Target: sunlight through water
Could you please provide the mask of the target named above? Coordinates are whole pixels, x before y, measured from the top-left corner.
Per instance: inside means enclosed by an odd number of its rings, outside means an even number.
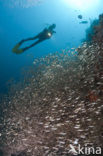
[[[97,7],[97,6],[100,2],[100,0],[63,0],[64,3],[69,6],[75,9],[86,10]]]

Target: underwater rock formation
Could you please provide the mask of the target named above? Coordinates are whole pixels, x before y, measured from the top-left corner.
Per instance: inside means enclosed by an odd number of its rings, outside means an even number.
[[[76,150],[79,143],[82,148],[86,144],[91,145],[91,143],[93,147],[103,147],[103,102],[103,65],[99,57],[102,52],[100,48],[97,44],[87,45],[89,44],[85,43],[77,49],[72,49],[68,51],[64,51],[55,53],[34,61],[34,65],[33,67],[34,73],[31,78],[28,85],[20,91],[17,90],[14,96],[11,95],[9,102],[5,101],[4,100],[3,107],[4,105],[2,117],[0,119],[0,149],[4,152],[4,156],[11,156],[19,154],[23,152],[25,156],[72,156],[75,154],[70,151],[71,144]]]
[[[86,41],[92,42],[91,41],[99,44],[100,47],[103,47],[103,14],[100,14],[99,17],[99,19],[95,19],[94,22],[93,20],[90,26],[86,31]]]
[[[103,14],[102,14],[100,15],[99,16],[99,24],[95,26],[94,27],[94,31],[95,33],[93,37],[93,41],[97,42],[99,45],[103,45],[102,42],[103,44]]]

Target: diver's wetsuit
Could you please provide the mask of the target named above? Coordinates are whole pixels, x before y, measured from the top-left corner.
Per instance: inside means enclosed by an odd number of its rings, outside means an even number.
[[[13,48],[13,52],[17,54],[19,54],[30,48],[43,41],[47,39],[50,39],[53,34],[53,33],[57,33],[53,30],[56,26],[55,24],[52,25],[48,27],[50,28],[46,28],[36,36],[31,38],[26,39],[21,41]],[[35,43],[31,44],[31,45],[21,49],[19,49],[20,46],[23,42],[31,40],[36,40],[34,39],[38,39]]]

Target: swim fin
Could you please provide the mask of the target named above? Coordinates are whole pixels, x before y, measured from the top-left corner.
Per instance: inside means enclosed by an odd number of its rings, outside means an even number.
[[[19,49],[19,48],[21,44],[17,43],[19,44],[16,44],[12,50],[13,53],[20,54],[24,52],[23,49]]]

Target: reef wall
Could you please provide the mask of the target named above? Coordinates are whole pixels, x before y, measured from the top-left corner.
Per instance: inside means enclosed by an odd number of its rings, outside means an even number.
[[[95,42],[95,43],[99,44],[99,46],[103,48],[103,14],[100,14],[98,19],[96,19],[92,21],[90,26],[86,31],[86,37],[85,41],[91,42]]]

